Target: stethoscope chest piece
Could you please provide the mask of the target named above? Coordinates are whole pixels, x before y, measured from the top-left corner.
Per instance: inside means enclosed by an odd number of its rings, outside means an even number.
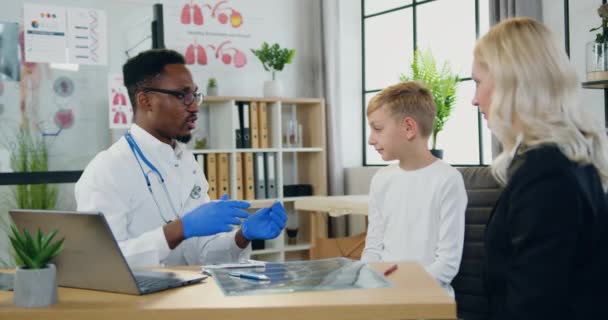
[[[191,198],[194,199],[199,199],[201,195],[201,187],[197,185],[195,185],[192,189],[190,195]]]

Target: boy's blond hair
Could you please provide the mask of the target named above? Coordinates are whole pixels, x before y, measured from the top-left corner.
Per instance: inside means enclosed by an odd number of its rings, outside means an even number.
[[[397,120],[401,120],[404,117],[410,117],[414,119],[418,125],[420,134],[427,139],[432,133],[434,121],[436,113],[436,107],[431,92],[425,87],[419,83],[414,81],[407,82],[403,82],[387,87],[372,98],[367,109],[367,116],[379,109],[384,108],[390,112],[391,116]]]

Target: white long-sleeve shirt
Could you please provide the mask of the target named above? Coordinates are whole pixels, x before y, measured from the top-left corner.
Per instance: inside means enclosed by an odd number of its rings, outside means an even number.
[[[125,258],[131,267],[144,267],[168,265],[204,264],[238,261],[250,257],[250,246],[243,250],[236,245],[234,232],[220,234],[212,236],[189,238],[172,250],[169,247],[162,228],[165,222],[161,216],[161,210],[165,220],[172,220],[176,217],[167,201],[172,201],[178,215],[182,216],[203,203],[209,202],[208,191],[208,184],[201,169],[196,162],[192,153],[178,142],[174,148],[160,141],[134,123],[130,130],[131,134],[146,158],[161,172],[169,195],[168,199],[156,176],[144,162],[140,160],[143,170],[148,173],[154,195],[161,209],[157,207],[148,188],[143,174],[134,155],[125,138],[121,138],[108,149],[99,153],[87,166],[75,187],[75,194],[78,211],[100,212],[104,214]]]
[[[373,177],[370,188],[369,223],[365,249],[361,259],[368,262],[381,261],[419,261],[431,275],[454,297],[454,291],[450,284],[458,271],[461,259],[464,239],[465,213],[467,198],[462,176],[457,170],[441,160],[437,160],[431,164],[418,170],[406,171],[395,164],[383,168]]]

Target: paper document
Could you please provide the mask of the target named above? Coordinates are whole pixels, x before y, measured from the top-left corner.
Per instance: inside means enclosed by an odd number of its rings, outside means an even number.
[[[267,264],[266,263],[265,261],[249,260],[245,262],[235,263],[215,264],[207,265],[203,265],[202,268],[203,272],[206,268],[207,270],[214,269],[225,269],[246,268],[250,268],[263,267]]]

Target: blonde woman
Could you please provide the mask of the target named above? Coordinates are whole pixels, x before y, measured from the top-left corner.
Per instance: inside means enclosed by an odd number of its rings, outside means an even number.
[[[526,18],[513,18],[498,24],[479,40],[475,48],[472,77],[476,84],[476,91],[473,103],[485,116],[491,130],[504,146],[504,150],[491,165],[495,177],[506,186],[495,208],[486,230],[486,286],[492,319],[608,319],[607,308],[601,306],[608,301],[608,206],[606,194],[608,183],[608,141],[602,124],[588,115],[584,106],[578,106],[578,93],[580,85],[573,67],[549,30],[539,22]]]

